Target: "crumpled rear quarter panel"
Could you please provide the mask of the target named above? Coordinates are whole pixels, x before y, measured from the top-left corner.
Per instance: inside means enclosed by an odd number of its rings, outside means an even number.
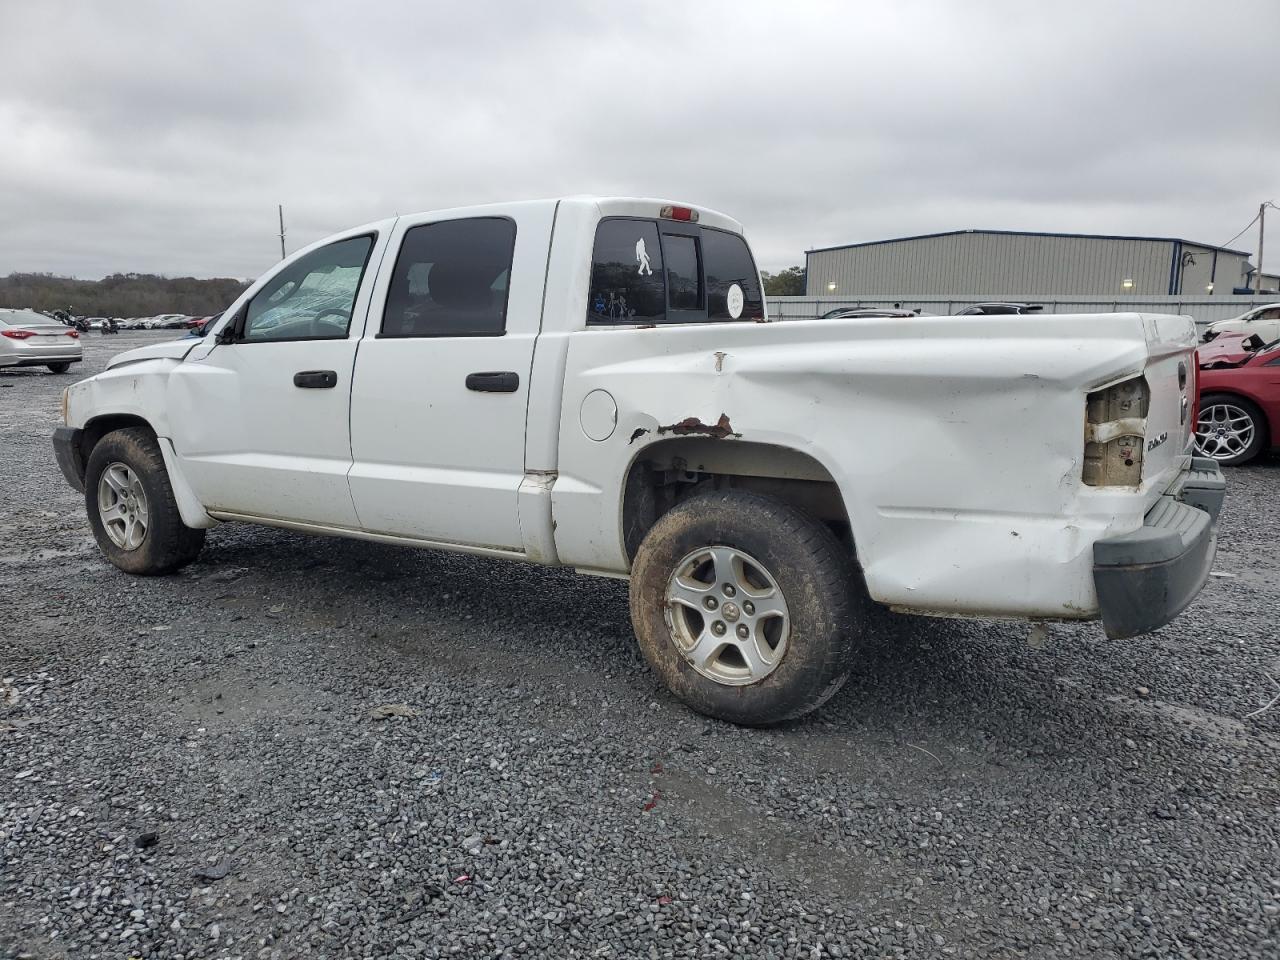
[[[683,421],[721,428],[722,443],[753,441],[794,448],[818,460],[839,483],[869,590],[881,602],[921,612],[1070,618],[1095,615],[1091,546],[1101,535],[1135,529],[1160,491],[1148,486],[1117,491],[1088,488],[1080,482],[1086,392],[1141,373],[1148,355],[1142,317],[1126,315],[872,319],[592,329],[570,335],[560,433],[559,477],[553,499],[560,560],[597,571],[626,571],[619,492],[633,459]],[[588,439],[578,420],[584,395],[595,389],[609,390],[619,408],[617,430],[603,443]]]

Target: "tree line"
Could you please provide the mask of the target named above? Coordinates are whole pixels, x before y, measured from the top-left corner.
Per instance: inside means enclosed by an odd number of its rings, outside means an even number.
[[[201,279],[189,277],[174,278],[148,274],[113,274],[95,282],[45,273],[12,273],[0,280],[0,307],[29,308],[45,312],[56,309],[67,310],[76,316],[145,317],[174,312],[199,317],[222,312],[247,288],[249,281],[227,278]],[[805,272],[803,267],[794,266],[774,274],[762,273],[766,295],[776,296],[805,295]]]
[[[791,266],[777,273],[761,272],[766,295],[773,296],[802,296],[806,294],[806,268],[799,266]]]
[[[200,279],[189,277],[174,278],[148,274],[115,274],[93,281],[42,273],[13,273],[0,280],[0,307],[29,308],[45,312],[57,309],[67,310],[76,316],[97,316],[127,318],[173,313],[201,316],[223,312],[246,288],[249,282],[231,278]]]

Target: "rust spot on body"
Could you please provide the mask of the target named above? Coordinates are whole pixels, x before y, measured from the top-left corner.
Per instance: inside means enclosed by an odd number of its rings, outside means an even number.
[[[660,426],[657,430],[658,434],[670,433],[678,436],[691,435],[703,435],[718,439],[724,439],[728,437],[741,437],[740,433],[734,432],[727,414],[722,413],[715,424],[705,424],[696,417],[690,417],[672,425]]]

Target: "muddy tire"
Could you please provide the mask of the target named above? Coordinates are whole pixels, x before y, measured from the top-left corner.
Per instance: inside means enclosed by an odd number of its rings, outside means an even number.
[[[634,629],[644,656],[671,691],[696,712],[742,725],[764,726],[795,718],[814,710],[831,697],[848,678],[856,639],[865,634],[871,602],[858,588],[851,560],[833,534],[819,521],[778,499],[741,492],[716,492],[696,495],[664,514],[648,532],[635,555],[630,586],[630,606]]]
[[[205,530],[189,528],[182,522],[158,443],[148,430],[135,427],[109,432],[96,443],[88,459],[85,480],[86,506],[90,524],[100,549],[110,562],[122,570],[136,575],[158,575],[170,573],[195,560],[204,542]]]
[[[67,372],[71,366],[71,362],[56,362],[46,365],[52,374],[63,374]]]

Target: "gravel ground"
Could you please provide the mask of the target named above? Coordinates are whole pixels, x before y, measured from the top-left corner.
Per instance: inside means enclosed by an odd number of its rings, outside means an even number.
[[[900,620],[864,652],[854,681],[808,720],[768,732],[735,728],[694,716],[656,685],[631,639],[624,583],[520,565],[230,525],[212,531],[200,561],[174,578],[131,579],[99,558],[78,496],[59,477],[49,442],[66,376],[0,370],[0,594],[8,598],[0,645],[0,877],[0,955],[47,957],[871,957],[1280,957],[1280,707],[1246,720],[1277,692],[1265,674],[1280,678],[1279,461],[1232,471],[1217,572],[1199,601],[1171,627],[1134,641],[1108,642],[1095,626],[1055,628],[1047,650],[1032,650],[1018,625]],[[82,376],[98,371],[112,352],[162,335],[87,336]],[[375,706],[406,704],[413,716],[370,717]]]

